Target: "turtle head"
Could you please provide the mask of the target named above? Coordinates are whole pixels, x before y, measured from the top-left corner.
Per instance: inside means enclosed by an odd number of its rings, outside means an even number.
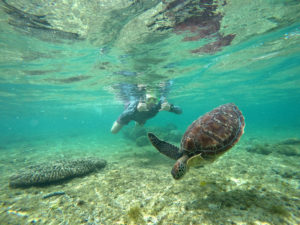
[[[187,162],[188,157],[185,155],[183,156],[177,160],[172,169],[171,173],[174,179],[179,180],[177,179],[181,179],[188,170],[188,166],[186,162]]]

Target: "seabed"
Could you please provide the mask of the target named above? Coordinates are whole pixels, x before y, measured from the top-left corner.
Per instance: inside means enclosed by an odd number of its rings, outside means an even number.
[[[126,141],[105,145],[101,144],[98,137],[76,137],[76,143],[73,136],[68,139],[33,142],[29,144],[19,143],[12,143],[2,148],[1,164],[0,217],[1,224],[90,224],[146,224],[151,225],[168,224],[240,224],[300,224],[300,144],[295,143],[291,144],[295,154],[289,155],[282,154],[277,151],[266,154],[251,151],[257,147],[253,143],[261,146],[265,145],[263,141],[245,137],[232,149],[212,164],[197,168],[191,168],[184,178],[178,181],[173,180],[170,171],[174,162],[159,154],[152,146],[138,147],[130,141]],[[40,163],[63,158],[76,158],[89,156],[98,157],[107,160],[108,164],[104,169],[86,176],[72,179],[62,183],[43,187],[18,188],[14,189],[8,186],[9,177],[18,170],[36,162]],[[55,192],[65,192],[63,194],[45,198],[42,197]],[[281,149],[287,146],[291,147],[290,142],[283,142]]]

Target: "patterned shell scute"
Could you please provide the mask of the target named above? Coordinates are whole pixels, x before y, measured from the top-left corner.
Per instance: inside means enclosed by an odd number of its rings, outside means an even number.
[[[220,106],[209,112],[205,114],[196,120],[189,126],[184,135],[181,141],[181,150],[187,152],[191,156],[201,153],[201,156],[205,158],[205,156],[216,155],[220,154],[228,150],[237,143],[244,131],[245,124],[244,122],[244,118],[242,114],[236,105],[232,103],[228,103]]]

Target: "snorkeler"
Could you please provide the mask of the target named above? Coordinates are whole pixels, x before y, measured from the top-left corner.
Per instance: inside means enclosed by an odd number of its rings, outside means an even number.
[[[159,100],[154,93],[146,93],[144,100],[142,98],[138,100],[138,99],[135,100],[130,102],[127,106],[123,112],[114,123],[110,131],[114,134],[118,133],[122,128],[125,124],[126,125],[132,120],[136,121],[137,124],[141,125],[141,126],[145,124],[148,119],[152,118],[160,111],[167,111],[172,112],[176,114],[181,114],[182,112],[181,108],[167,102],[165,97],[161,97]]]

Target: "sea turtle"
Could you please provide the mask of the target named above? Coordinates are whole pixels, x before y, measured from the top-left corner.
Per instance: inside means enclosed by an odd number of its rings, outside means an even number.
[[[180,149],[177,147],[158,138],[152,133],[148,133],[148,137],[152,144],[158,151],[172,159],[177,160],[171,172],[174,179],[180,179],[185,174],[189,167],[197,165],[202,165],[208,162],[212,162],[236,144],[239,140],[244,131],[245,124],[243,115],[236,105],[232,103],[228,103],[220,106],[205,114],[193,122],[187,129],[182,138]]]

